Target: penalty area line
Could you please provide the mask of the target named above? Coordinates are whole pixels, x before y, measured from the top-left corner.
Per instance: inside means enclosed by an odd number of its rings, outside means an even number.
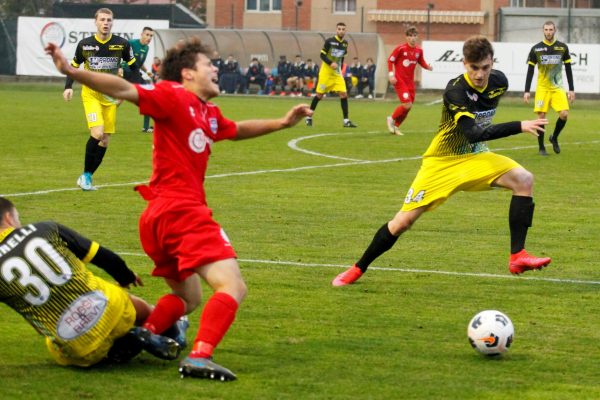
[[[431,274],[451,276],[482,278],[523,280],[567,284],[590,285],[600,285],[600,281],[563,278],[550,278],[527,276],[520,276],[486,273],[478,273],[451,271],[403,268],[391,267],[383,267],[371,266],[369,270],[389,272],[396,272],[412,274]],[[270,260],[244,259],[240,258],[238,263],[257,264],[262,264],[278,266],[290,266],[302,268],[348,268],[348,265],[344,265],[324,263],[307,263],[279,260]],[[141,253],[118,252],[117,254],[128,256],[147,256]]]

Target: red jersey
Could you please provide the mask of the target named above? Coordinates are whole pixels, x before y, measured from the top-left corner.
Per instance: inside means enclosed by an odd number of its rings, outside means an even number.
[[[169,81],[162,81],[154,85],[135,85],[139,95],[139,113],[153,117],[155,124],[153,143],[153,171],[149,186],[155,196],[185,198],[199,200],[203,204],[207,204],[203,185],[212,144],[217,141],[235,138],[238,126],[233,121],[226,119],[216,105],[201,100],[194,94],[185,89],[180,83]]]
[[[395,71],[395,76],[396,80],[405,84],[414,86],[414,71],[418,62],[423,68],[427,68],[428,64],[424,59],[423,50],[420,46],[411,47],[407,42],[398,46],[393,50],[388,59],[388,68],[389,72]]]

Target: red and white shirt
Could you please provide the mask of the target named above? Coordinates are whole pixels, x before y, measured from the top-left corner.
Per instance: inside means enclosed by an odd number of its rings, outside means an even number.
[[[162,81],[154,85],[135,85],[139,95],[139,104],[140,114],[147,115],[153,118],[155,123],[153,149],[153,171],[149,186],[155,196],[197,199],[206,205],[205,191],[203,186],[212,144],[217,141],[236,138],[237,124],[225,118],[217,106],[209,102],[202,101],[194,94],[187,90],[179,83],[171,81]]]
[[[425,61],[422,48],[418,46],[412,47],[407,43],[405,43],[398,46],[393,50],[388,59],[388,71],[390,72],[394,71],[395,77],[398,82],[402,82],[406,85],[414,86],[414,71],[417,64],[421,65],[424,69],[428,67],[428,63]]]

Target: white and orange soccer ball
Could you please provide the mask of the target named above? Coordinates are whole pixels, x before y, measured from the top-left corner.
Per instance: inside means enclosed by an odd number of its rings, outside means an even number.
[[[467,332],[469,341],[472,347],[477,351],[485,355],[493,356],[502,354],[508,350],[513,342],[514,332],[514,327],[508,316],[501,312],[496,310],[485,310],[474,316],[469,323]]]

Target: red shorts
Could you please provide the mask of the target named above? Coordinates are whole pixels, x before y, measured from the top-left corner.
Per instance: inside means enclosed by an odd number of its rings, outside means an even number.
[[[141,215],[139,223],[140,238],[144,250],[154,262],[155,267],[151,275],[169,278],[181,282],[194,273],[193,269],[221,260],[237,257],[224,231],[212,218],[212,212],[208,207],[193,200],[159,197],[150,201],[146,209]]]
[[[394,87],[398,97],[401,103],[413,103],[415,99],[415,88],[414,84],[410,85],[404,84],[406,83],[402,81],[398,81]]]

